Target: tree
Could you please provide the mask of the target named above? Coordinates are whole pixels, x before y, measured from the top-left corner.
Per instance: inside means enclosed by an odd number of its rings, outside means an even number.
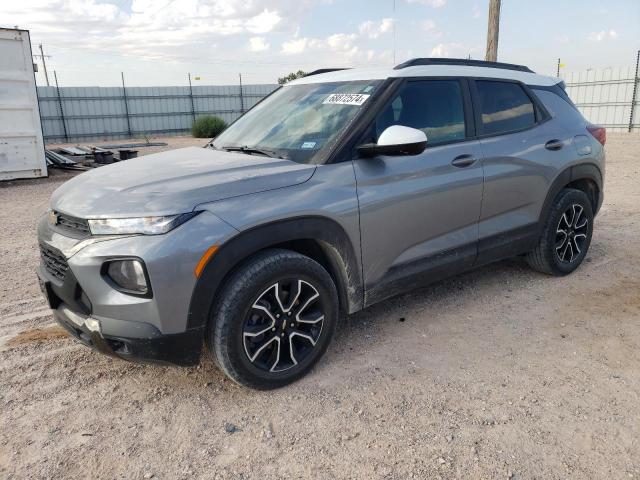
[[[301,70],[296,71],[298,72],[293,72],[283,77],[278,78],[278,84],[283,85],[291,81],[305,76],[306,74],[307,73]]]

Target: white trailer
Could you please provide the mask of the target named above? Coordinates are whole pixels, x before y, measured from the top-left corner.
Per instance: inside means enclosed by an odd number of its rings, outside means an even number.
[[[29,32],[25,30],[9,29],[0,28],[0,180],[41,177],[47,176],[47,171],[42,131],[40,119],[36,86]]]

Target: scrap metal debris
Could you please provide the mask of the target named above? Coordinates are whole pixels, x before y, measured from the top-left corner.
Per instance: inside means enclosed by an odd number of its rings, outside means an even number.
[[[60,149],[61,152],[68,155],[77,156],[83,156],[87,154],[87,152],[85,149],[78,147],[65,147]]]
[[[88,170],[90,167],[80,164],[58,153],[51,150],[45,150],[45,155],[48,167],[65,169],[74,170]]]
[[[169,145],[165,142],[149,142],[147,143],[133,143],[123,144],[103,145],[104,148],[111,149],[127,149],[144,147],[163,146]]]
[[[114,145],[107,148],[92,146],[80,146],[64,147],[54,150],[45,150],[45,155],[48,167],[72,170],[87,170],[108,164],[137,157],[138,151],[129,147],[136,145],[145,146],[167,145],[167,143],[159,143],[132,144]],[[118,155],[114,157],[114,152],[108,148],[116,149],[117,146]]]

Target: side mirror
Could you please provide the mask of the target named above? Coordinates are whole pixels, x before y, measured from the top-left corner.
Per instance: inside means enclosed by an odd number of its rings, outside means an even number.
[[[425,150],[427,143],[427,138],[425,133],[421,130],[399,125],[394,125],[385,129],[380,136],[377,144],[364,144],[357,147],[358,152],[363,156],[368,157],[379,155],[399,156],[400,155],[416,155],[421,153]]]

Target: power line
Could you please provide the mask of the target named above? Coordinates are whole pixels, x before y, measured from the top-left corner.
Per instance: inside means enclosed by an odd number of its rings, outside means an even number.
[[[396,0],[393,0],[393,60],[394,66],[396,63]]]

